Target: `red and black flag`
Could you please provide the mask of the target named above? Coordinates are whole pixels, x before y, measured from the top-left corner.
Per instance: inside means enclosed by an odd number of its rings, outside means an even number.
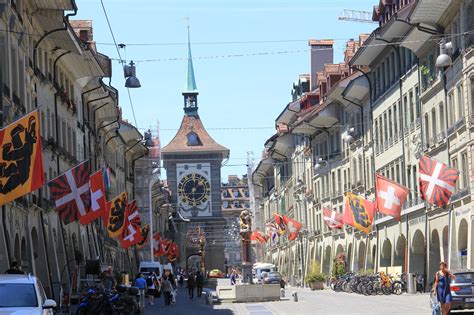
[[[375,208],[375,204],[355,194],[348,192],[345,199],[345,207],[344,211],[343,218],[344,223],[349,225],[367,234],[370,232],[373,221]]]
[[[47,183],[51,193],[51,197],[55,205],[55,209],[58,213],[62,221],[66,224],[79,220],[80,218],[88,213],[90,206],[90,198],[91,200],[89,177],[90,170],[89,161],[86,161],[67,171],[63,174]]]
[[[168,248],[167,257],[169,262],[175,262],[177,258],[179,255],[179,249],[177,243],[173,242],[172,241]]]
[[[42,187],[44,183],[44,177],[42,157],[40,129],[38,115],[38,110],[32,112],[0,130],[0,205],[3,205],[30,192]]]
[[[287,229],[287,227],[283,217],[280,215],[276,213],[274,213],[274,217],[275,219],[276,225],[278,228],[278,233],[281,235],[285,234]]]
[[[428,157],[425,155],[419,159],[419,181],[421,198],[426,201],[441,208],[445,208],[447,205],[451,196],[455,189],[456,182],[459,176],[459,172],[455,169],[451,168],[446,165]]]
[[[138,248],[143,248],[148,240],[149,236],[150,228],[149,224],[148,224],[140,229],[140,239],[137,244],[136,244]]]

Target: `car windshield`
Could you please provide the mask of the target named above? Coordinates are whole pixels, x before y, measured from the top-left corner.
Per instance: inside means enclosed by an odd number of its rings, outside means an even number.
[[[456,278],[454,280],[453,278],[453,283],[472,283],[474,280],[474,273],[470,272],[472,273],[455,273]]]
[[[0,308],[21,307],[38,307],[38,303],[35,288],[33,284],[12,284],[8,283],[6,284],[0,284]]]
[[[267,275],[270,277],[280,277],[280,274],[277,272],[271,272]]]

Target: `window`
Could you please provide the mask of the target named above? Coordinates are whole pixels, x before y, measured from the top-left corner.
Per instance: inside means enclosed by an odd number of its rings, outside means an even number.
[[[386,141],[388,138],[388,134],[387,129],[388,125],[387,118],[387,112],[384,112],[383,117],[383,132],[384,140]]]
[[[390,108],[388,111],[388,122],[389,124],[388,129],[388,133],[389,139],[392,139],[393,137],[392,120],[393,122],[392,115],[392,111]]]
[[[458,162],[457,158],[452,158],[452,168],[457,169],[458,169]],[[459,178],[456,182],[456,188],[459,189],[460,185],[460,183]]]
[[[379,125],[378,119],[375,119],[375,133],[374,137],[375,137],[376,150],[378,151],[379,147],[379,137],[380,139],[379,135],[378,137],[379,133],[378,131]]]
[[[432,132],[432,136],[433,138],[436,137],[437,133],[437,128],[436,111],[434,107],[431,112],[431,120]]]
[[[429,123],[429,118],[428,114],[425,114],[425,123],[424,121],[425,129],[425,141],[426,145],[428,145],[430,144],[430,140]]]
[[[397,107],[397,103],[393,104],[393,116],[394,134],[396,140],[398,137],[398,124]]]
[[[464,116],[464,111],[463,92],[463,88],[462,84],[461,84],[457,86],[457,99],[458,111],[457,120],[459,120],[463,118]]]
[[[236,208],[240,208],[240,204],[239,201],[234,201],[234,207]]]
[[[453,125],[454,123],[454,103],[453,105],[454,100],[453,93],[450,93],[448,96],[447,116],[448,120],[448,125]]]
[[[337,171],[337,177],[338,189],[338,193],[341,193],[342,189],[341,171],[339,168]]]
[[[410,123],[414,123],[415,117],[415,112],[414,99],[413,90],[410,90],[409,93],[409,98],[410,116]]]
[[[417,85],[415,88],[415,104],[416,114],[416,118],[420,118],[421,110],[420,105],[419,92],[419,88]]]
[[[404,128],[407,128],[408,124],[408,119],[407,114],[408,116],[407,106],[408,104],[407,99],[407,95],[405,94],[403,98],[403,116]]]
[[[396,166],[396,174],[395,179],[396,177],[396,182],[400,183],[400,168],[398,164]]]
[[[415,165],[412,166],[413,172],[412,170],[413,182],[413,189],[411,193],[412,193],[417,200],[418,196],[418,179],[417,166]]]
[[[199,137],[195,132],[191,131],[191,132],[187,134],[187,145],[190,146],[198,146],[202,145],[202,143],[199,138]]]
[[[446,132],[445,128],[446,126],[445,119],[445,115],[443,102],[442,101],[439,105],[439,120],[440,128],[438,128],[444,132]]]
[[[463,152],[461,156],[462,164],[461,171],[462,183],[462,187],[465,188],[469,187],[469,170],[468,161],[467,152]]]

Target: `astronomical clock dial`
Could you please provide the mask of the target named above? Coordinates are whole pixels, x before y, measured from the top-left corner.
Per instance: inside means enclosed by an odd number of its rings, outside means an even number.
[[[205,204],[209,201],[211,188],[208,179],[202,175],[197,173],[191,173],[186,175],[182,178],[178,184],[178,193],[180,196],[182,206],[189,207],[199,207]]]

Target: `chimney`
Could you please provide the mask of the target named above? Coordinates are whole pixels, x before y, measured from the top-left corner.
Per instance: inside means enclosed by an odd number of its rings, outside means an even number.
[[[307,43],[310,47],[311,51],[310,59],[311,63],[310,86],[312,91],[318,88],[317,73],[324,70],[324,64],[333,64],[333,49],[334,41],[330,39],[320,40],[316,40],[312,39]]]

